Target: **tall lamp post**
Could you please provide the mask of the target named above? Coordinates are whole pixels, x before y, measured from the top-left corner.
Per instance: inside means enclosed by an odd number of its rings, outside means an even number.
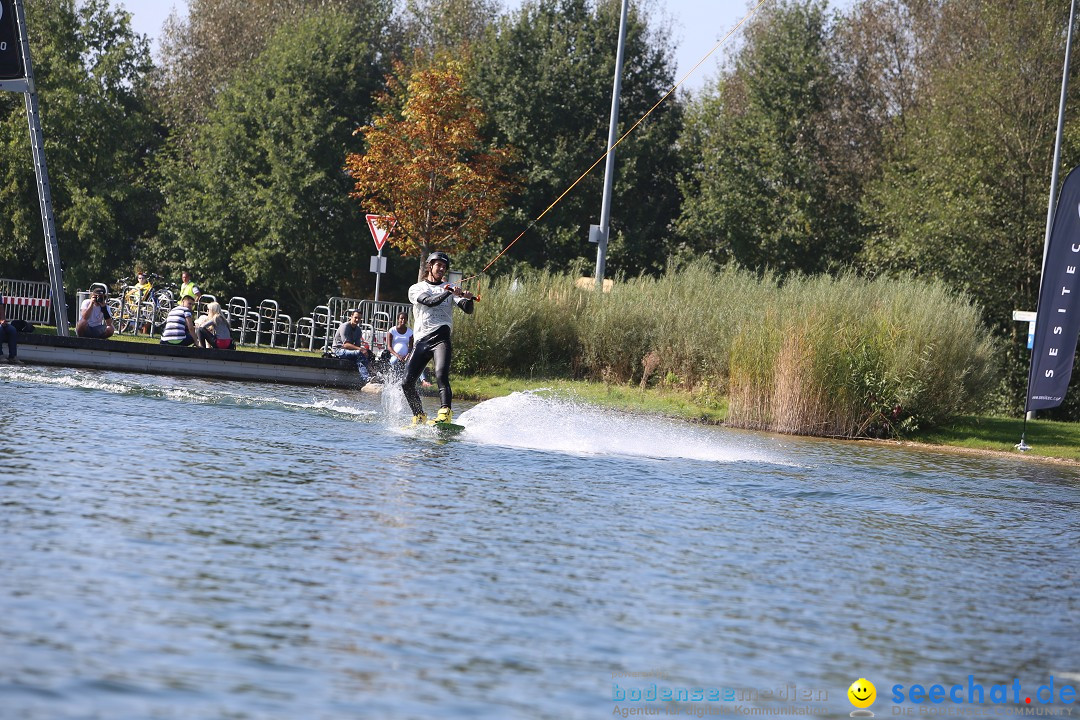
[[[617,133],[621,84],[621,71],[623,60],[629,0],[622,0],[618,42],[615,67],[613,93],[610,117],[601,212],[599,228],[594,227],[590,239],[598,243],[596,267],[596,287],[602,291],[605,270],[610,221],[610,210],[615,159],[614,146],[617,140]]]
[[[68,336],[68,321],[49,179],[46,166],[37,97],[33,74],[23,0],[0,0],[0,90],[23,92],[25,100],[40,209],[42,217],[50,279],[51,301],[58,335]]]

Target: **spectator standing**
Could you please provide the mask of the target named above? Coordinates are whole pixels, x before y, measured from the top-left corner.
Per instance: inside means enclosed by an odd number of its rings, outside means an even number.
[[[359,310],[352,310],[349,319],[341,323],[335,334],[331,350],[335,357],[352,360],[356,363],[361,379],[361,386],[366,385],[370,379],[371,352],[363,337],[363,332],[360,326],[361,320],[361,314]]]
[[[196,299],[190,294],[183,294],[178,305],[169,312],[161,337],[160,344],[167,344],[179,346],[189,346],[195,343],[196,332],[193,322],[192,308]]]
[[[0,292],[0,361],[3,361],[2,350],[5,343],[7,344],[8,350],[7,362],[14,364],[22,364],[22,361],[17,358],[17,332],[12,323],[7,320],[3,296]]]
[[[79,319],[76,325],[76,334],[80,337],[103,339],[111,337],[114,333],[113,319],[106,306],[104,292],[98,288],[91,289],[91,296],[80,305]]]
[[[200,289],[193,280],[191,273],[187,270],[183,270],[181,276],[181,285],[179,291],[180,296],[189,295],[197,302],[202,293]]]

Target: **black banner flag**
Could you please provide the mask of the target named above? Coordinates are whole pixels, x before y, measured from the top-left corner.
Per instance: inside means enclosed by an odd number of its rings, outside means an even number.
[[[1026,411],[1052,408],[1062,404],[1070,382],[1080,327],[1080,171],[1079,166],[1071,171],[1063,184],[1053,222],[1040,288],[1028,386]]]
[[[25,77],[22,62],[18,31],[16,25],[13,0],[0,0],[0,80],[19,79]]]

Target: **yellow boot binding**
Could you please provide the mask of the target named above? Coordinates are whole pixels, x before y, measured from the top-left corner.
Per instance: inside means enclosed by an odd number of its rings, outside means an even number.
[[[434,421],[433,424],[452,423],[453,414],[451,408],[447,407],[441,407],[438,412]]]

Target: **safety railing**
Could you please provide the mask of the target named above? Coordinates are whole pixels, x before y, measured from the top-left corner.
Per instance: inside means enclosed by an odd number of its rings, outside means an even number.
[[[297,320],[295,330],[293,349],[299,350],[316,351],[315,343],[317,338],[325,344],[325,337],[326,329],[329,325],[329,307],[325,305],[315,306],[310,315]]]
[[[53,323],[51,296],[49,288],[49,283],[8,279],[0,279],[0,292],[3,296],[4,309],[8,319],[21,319],[31,323],[42,324],[49,324]]]
[[[234,338],[237,344],[243,344],[245,338],[246,320],[248,315],[249,307],[246,298],[238,296],[232,296],[228,302],[225,311],[229,324],[231,333],[235,336]]]
[[[327,304],[329,311],[330,322],[327,327],[324,344],[328,345],[341,322],[345,321],[350,311],[356,309],[361,311],[361,322],[371,328],[372,347],[385,347],[385,335],[393,323],[391,318],[396,319],[398,312],[403,311],[407,313],[411,312],[411,305],[407,303],[379,302],[363,299],[339,297],[331,297]]]
[[[376,352],[386,347],[386,333],[395,325],[398,312],[412,313],[409,303],[379,302],[359,298],[331,297],[325,305],[316,306],[309,315],[294,321],[290,315],[282,312],[277,301],[266,298],[255,308],[242,296],[232,296],[222,308],[237,344],[268,345],[272,347],[289,347],[296,350],[318,351],[331,344],[334,333],[352,310],[359,310],[365,340]],[[77,292],[76,314],[92,289],[102,289],[106,294],[108,308],[119,333],[137,334],[143,332],[150,334],[160,330],[172,303],[161,303],[150,297],[141,297],[136,285],[121,286],[119,293],[110,298],[107,283],[94,283],[85,291]],[[37,323],[51,322],[51,304],[48,283],[0,279],[7,316],[13,319],[20,318]],[[215,295],[202,294],[194,309],[197,317],[206,314],[209,303],[218,301]]]
[[[389,313],[382,311],[376,311],[372,313],[371,325],[373,329],[373,338],[370,344],[373,351],[381,351],[387,347],[386,339],[387,333],[392,325]]]
[[[123,331],[125,321],[124,318],[124,303],[121,296],[107,297],[106,303],[106,307],[111,317],[114,321],[115,332],[119,333]],[[76,309],[77,313],[76,324],[79,320],[78,313],[81,308],[81,300]]]
[[[385,343],[385,333],[394,324],[399,311],[411,312],[411,305],[407,303],[379,302],[359,298],[333,297],[313,310],[309,321],[306,317],[295,323],[286,315],[275,329],[266,320],[259,329],[260,313],[250,306],[246,298],[234,295],[223,309],[229,320],[231,329],[239,335],[238,344],[249,342],[247,334],[270,334],[272,342],[280,345],[282,341],[275,336],[289,334],[293,345],[300,349],[304,339],[308,350],[317,350],[322,345],[328,345],[339,324],[346,319],[349,310],[360,309],[363,322],[371,326],[372,346],[381,348]],[[7,316],[13,319],[21,318],[33,323],[44,324],[53,322],[49,283],[0,278],[0,287]],[[121,287],[118,297],[110,299],[108,306],[120,333],[160,329],[173,303],[157,303],[151,298],[141,298],[136,302],[129,298],[134,286]],[[209,303],[218,300],[212,294],[202,294],[195,308],[196,316],[204,314]],[[107,283],[95,283],[90,287],[99,287],[108,291]],[[86,291],[77,294],[80,300],[89,296]],[[277,307],[276,300],[265,301]],[[269,312],[275,319],[280,313]],[[284,328],[286,321],[289,326],[287,333]],[[76,315],[80,303],[76,303]],[[263,342],[261,336],[256,344]]]
[[[404,311],[407,315],[411,313],[412,307],[410,303],[376,302],[369,300],[364,300],[360,307],[363,317],[363,321],[370,323],[378,330],[382,331],[384,335],[395,322],[399,312]]]
[[[270,347],[276,347],[280,337],[286,349],[292,345],[292,319],[290,315],[278,312],[275,318],[273,327],[271,333]]]
[[[312,351],[314,343],[314,322],[312,316],[305,316],[297,320],[295,324],[292,349],[298,351],[305,350]],[[300,344],[306,340],[306,347]]]
[[[204,293],[199,296],[194,310],[196,317],[208,314],[208,307],[210,303],[217,302],[216,296]]]
[[[254,346],[259,347],[263,340],[263,333],[271,335],[271,346],[273,346],[274,335],[277,329],[277,317],[279,313],[279,308],[278,303],[274,300],[268,299],[264,299],[259,305],[255,314],[254,321]],[[249,326],[250,324],[251,316],[249,312]]]

